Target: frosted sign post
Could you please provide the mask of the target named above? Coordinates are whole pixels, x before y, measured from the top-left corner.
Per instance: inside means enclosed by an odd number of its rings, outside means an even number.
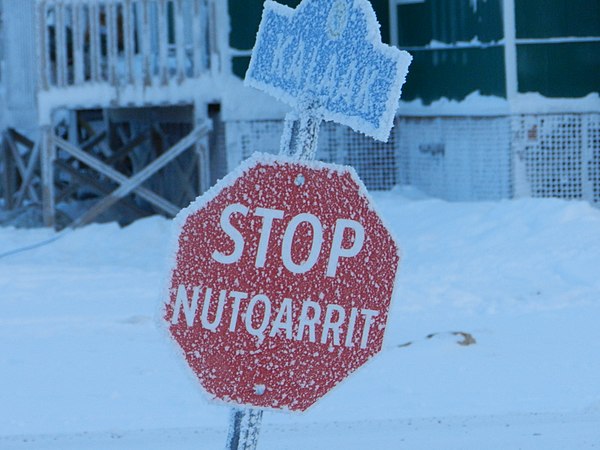
[[[177,237],[163,315],[168,332],[207,394],[214,400],[234,404],[227,449],[255,449],[263,409],[304,411],[381,350],[399,259],[399,249],[370,201],[365,188],[352,168],[311,161],[315,155],[319,123],[324,119],[341,122],[381,140],[388,137],[411,56],[381,44],[376,19],[367,0],[305,0],[294,10],[267,0],[246,82],[291,103],[295,111],[287,118],[280,156],[255,154],[176,217]]]

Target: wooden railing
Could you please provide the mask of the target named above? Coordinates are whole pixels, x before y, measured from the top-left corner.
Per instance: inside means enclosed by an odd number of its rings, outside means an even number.
[[[214,51],[214,33],[210,10],[213,3],[209,0],[37,0],[37,15],[39,23],[38,49],[39,61],[39,87],[42,91],[51,89],[85,85],[91,83],[106,83],[112,86],[125,86],[129,85],[156,86],[180,83],[191,78],[198,78],[206,72],[219,70],[211,65],[211,55]]]

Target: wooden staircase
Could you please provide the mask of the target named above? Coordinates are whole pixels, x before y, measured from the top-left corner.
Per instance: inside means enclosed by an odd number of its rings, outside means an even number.
[[[41,209],[45,226],[57,227],[57,214],[68,215],[68,226],[75,227],[99,220],[117,220],[126,224],[137,218],[158,213],[171,217],[209,186],[211,177],[209,162],[211,123],[208,106],[220,102],[218,82],[230,73],[226,31],[217,27],[227,13],[225,2],[218,0],[23,0],[23,15],[11,4],[13,17],[36,17],[35,51],[38,55],[34,84],[38,120],[31,134],[10,123],[0,124],[0,187],[6,210],[35,206]],[[75,214],[74,202],[86,207]]]

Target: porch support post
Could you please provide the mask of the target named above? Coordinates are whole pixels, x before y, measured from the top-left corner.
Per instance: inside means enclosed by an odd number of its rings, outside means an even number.
[[[54,162],[56,158],[56,149],[54,145],[52,136],[53,130],[51,126],[44,126],[40,131],[41,159],[42,201],[43,222],[46,227],[55,227],[55,197],[54,174]]]
[[[4,133],[0,137],[0,156],[2,157],[3,171],[0,171],[0,176],[2,176],[2,189],[5,205],[4,205],[7,210],[11,210],[15,207],[14,198],[17,184],[16,175],[15,164],[13,159]]]

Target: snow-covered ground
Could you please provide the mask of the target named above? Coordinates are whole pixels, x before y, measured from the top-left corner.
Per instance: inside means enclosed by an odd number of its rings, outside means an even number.
[[[373,195],[404,250],[401,272],[383,352],[303,415],[265,412],[259,449],[600,449],[600,211],[585,203],[529,199],[491,203],[447,203],[404,190]],[[44,247],[0,259],[0,449],[62,450],[67,449],[223,449],[229,408],[208,403],[154,323],[165,270],[170,221],[152,217],[122,229],[113,224],[89,226],[71,233]],[[0,253],[50,238],[52,231],[0,228]],[[459,345],[468,333],[477,341],[471,345]]]

